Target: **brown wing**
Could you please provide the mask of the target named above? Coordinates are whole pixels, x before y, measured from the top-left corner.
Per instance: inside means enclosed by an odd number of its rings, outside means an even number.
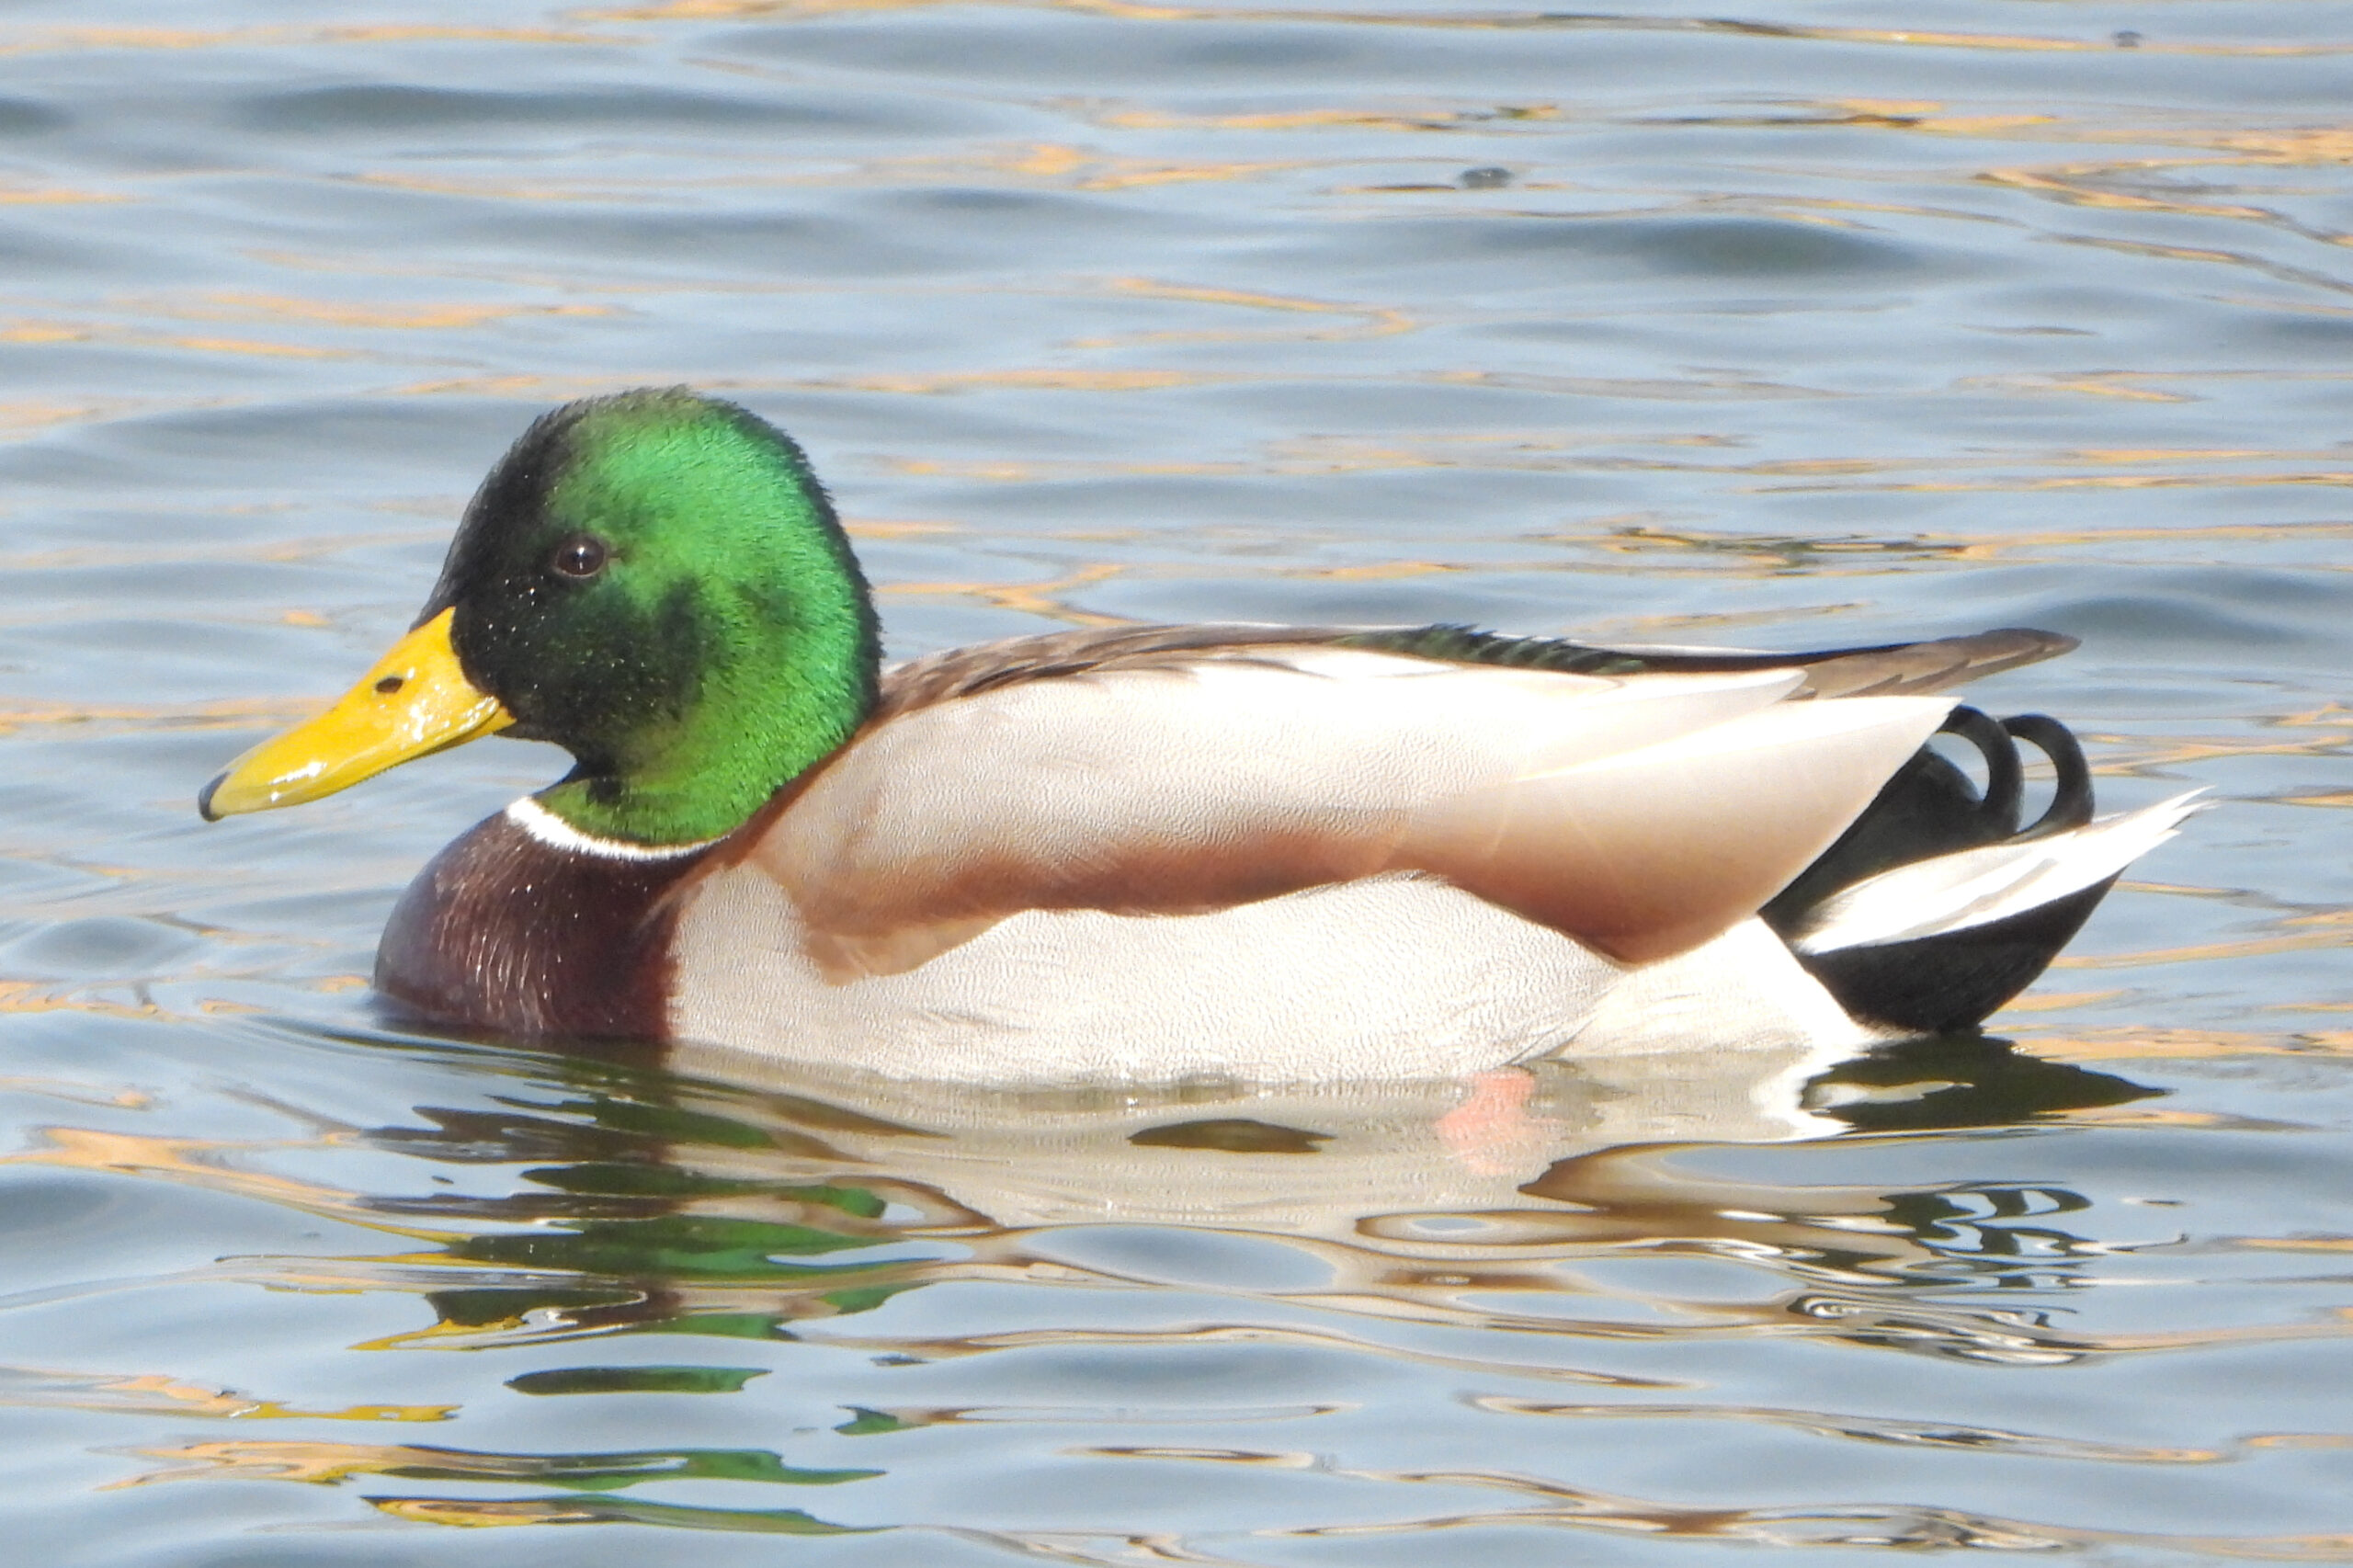
[[[1363,650],[1467,665],[1485,665],[1607,676],[1655,673],[1707,674],[1797,668],[1807,676],[1795,696],[1829,698],[1930,694],[1986,676],[2063,654],[2079,645],[2073,637],[2032,629],[2012,628],[1913,642],[1786,653],[1682,649],[1612,648],[1553,639],[1510,637],[1452,626],[1393,629],[1307,628],[1243,623],[1096,628],[1020,637],[926,655],[885,673],[874,722],[879,722],[922,707],[1029,680],[1059,678],[1093,671],[1183,665],[1200,656],[1245,656],[1253,646],[1276,651],[1315,645]]]
[[[1238,653],[1253,646],[1279,647],[1333,643],[1348,634],[1339,630],[1241,623],[1209,623],[1184,625],[1145,624],[1021,636],[927,654],[885,672],[872,722],[879,723],[922,707],[1029,680],[1060,678],[1105,669],[1182,665],[1203,654]]]
[[[1747,916],[1831,842],[1943,716],[1947,704],[1920,698],[1788,704],[1798,671],[1656,672],[1629,679],[1407,657],[1346,646],[1276,646],[1255,628],[1192,629],[1131,640],[1090,633],[957,654],[910,685],[930,699],[895,708],[731,846],[726,860],[753,862],[792,898],[811,956],[837,979],[910,969],[1015,913],[1086,909],[1126,915],[1201,915],[1313,886],[1381,874],[1429,874],[1626,960],[1646,960],[1688,949]],[[1067,678],[1041,679],[1039,642],[1051,642]]]
[[[1826,698],[1933,694],[1983,676],[2061,655],[2078,646],[2076,638],[2033,629],[2012,628],[1915,642],[1789,655],[1757,654],[1756,666],[1709,664],[1705,656],[1688,665],[1663,659],[1656,667],[1696,669],[1796,666],[1805,669],[1808,680],[1796,695]]]

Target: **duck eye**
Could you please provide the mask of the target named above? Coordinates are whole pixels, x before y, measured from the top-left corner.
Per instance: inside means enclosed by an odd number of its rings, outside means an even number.
[[[575,579],[586,579],[596,576],[603,570],[608,560],[608,549],[602,540],[588,535],[574,535],[565,540],[557,546],[551,560],[552,569],[560,575]]]

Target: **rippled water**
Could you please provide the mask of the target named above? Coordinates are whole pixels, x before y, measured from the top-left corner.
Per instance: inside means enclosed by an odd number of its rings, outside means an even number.
[[[2347,779],[2353,19],[2336,6],[1918,1],[1699,15],[870,0],[312,8],[16,6],[0,27],[0,1086],[8,1097],[0,1214],[0,1520],[16,1560],[78,1564],[1196,1562],[1278,1565],[1847,1560],[1879,1548],[2059,1549],[2113,1562],[2353,1559]],[[392,896],[435,846],[558,765],[543,748],[476,746],[297,812],[201,827],[193,790],[249,739],[336,691],[408,622],[467,491],[534,411],[587,391],[678,380],[735,394],[803,438],[852,519],[898,652],[1117,618],[1423,620],[1784,647],[2032,623],[2085,638],[2072,659],[2002,677],[1984,699],[2078,722],[2113,805],[2208,784],[2228,801],[2142,866],[1998,1033],[1847,1064],[1671,1058],[1548,1070],[1518,1122],[1450,1084],[1255,1097],[1209,1085],[1154,1100],[988,1097],[693,1062],[556,1057],[390,1031],[362,981]]]

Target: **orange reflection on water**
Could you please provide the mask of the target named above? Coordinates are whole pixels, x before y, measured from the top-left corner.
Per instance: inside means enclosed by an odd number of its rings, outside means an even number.
[[[87,191],[58,187],[40,187],[11,186],[0,188],[0,205],[67,205],[121,202],[135,199],[129,195],[117,192]]]
[[[153,1097],[144,1091],[124,1087],[107,1088],[63,1080],[19,1074],[0,1076],[0,1092],[27,1093],[78,1103],[130,1109],[150,1109]]]
[[[1421,324],[1406,312],[1393,307],[1328,301],[1309,297],[1172,283],[1142,277],[1120,277],[1107,280],[1110,292],[1131,297],[1264,311],[1351,318],[1344,324],[1300,329],[1236,329],[1148,331],[1073,339],[1073,348],[1102,348],[1146,342],[1254,341],[1293,339],[1303,341],[1336,341],[1395,335],[1417,330]]]
[[[2076,1028],[2064,1033],[2044,1031],[2029,1027],[2017,1030],[2018,1046],[2040,1057],[2067,1062],[2225,1059],[2236,1057],[2292,1055],[2353,1050],[2353,1030],[2292,1034],[2243,1030],[2120,1027]],[[2130,1116],[2141,1108],[2125,1106],[2111,1114]]]
[[[1036,583],[936,582],[879,585],[874,591],[879,597],[968,597],[993,607],[1083,626],[1106,626],[1122,624],[1124,618],[1079,609],[1069,603],[1068,597],[1090,585],[1120,575],[1126,569],[1113,563],[1086,565],[1050,581]]]
[[[190,704],[119,704],[102,706],[21,701],[0,710],[0,737],[6,737],[30,726],[89,726],[95,733],[113,731],[242,729],[308,714],[319,706],[307,699],[233,699]]]
[[[53,1125],[40,1130],[44,1145],[0,1156],[0,1165],[37,1165],[171,1180],[212,1190],[249,1197],[340,1220],[366,1223],[358,1193],[231,1165],[226,1156],[254,1147],[283,1147],[287,1144],[249,1145],[190,1137],[156,1136]]]
[[[2099,1443],[1947,1422],[1912,1421],[1795,1409],[1722,1404],[1672,1404],[1653,1403],[1563,1403],[1504,1395],[1478,1395],[1469,1401],[1474,1407],[1504,1414],[1576,1419],[1655,1419],[1745,1422],[1790,1428],[1811,1435],[1912,1447],[1946,1448],[2030,1457],[2152,1464],[2200,1464],[2224,1461],[2232,1456],[2217,1449],[2153,1447]]]
[[[1289,1528],[1266,1533],[1294,1540],[1347,1540],[1438,1535],[1453,1530],[1555,1528],[1657,1539],[1722,1540],[1772,1547],[2053,1551],[2104,1547],[2296,1561],[2341,1560],[2353,1538],[2318,1535],[2219,1538],[2060,1526],[1926,1504],[1846,1502],[1752,1507],[1656,1501],[1616,1494],[1522,1473],[1471,1469],[1407,1471],[1345,1465],[1313,1452],[1124,1445],[1092,1447],[1082,1451],[1096,1457],[1308,1470],[1340,1480],[1497,1492],[1524,1502],[1492,1509],[1458,1509],[1405,1519]],[[1041,1557],[1105,1564],[1135,1560],[1129,1553],[1088,1553],[1074,1532],[1003,1534],[999,1537]],[[1163,1559],[1222,1562],[1172,1541]],[[1442,1539],[1425,1549],[1431,1562],[1451,1555]]]
[[[82,1409],[95,1412],[245,1420],[278,1419],[422,1422],[446,1420],[459,1408],[454,1405],[365,1403],[333,1409],[302,1408],[158,1374],[124,1375],[85,1374],[18,1367],[0,1367],[0,1405]]]
[[[597,304],[406,304],[328,300],[288,295],[218,290],[185,301],[168,299],[135,301],[135,308],[151,314],[194,319],[280,321],[289,319],[370,329],[406,330],[463,329],[518,317],[606,317],[620,313],[615,306]]]
[[[1496,120],[1552,121],[1562,118],[1562,108],[1550,103],[1473,109],[1435,108],[1416,113],[1353,108],[1328,108],[1279,112],[1194,114],[1140,109],[1097,110],[1089,116],[1097,123],[1119,130],[1288,131],[1333,129],[1396,131],[1413,132],[1489,127]]]
[[[152,333],[105,324],[17,319],[0,326],[0,341],[35,345],[100,342],[264,358],[306,359],[339,359],[358,357],[351,351],[327,347],[218,336]]]
[[[425,24],[376,24],[302,27],[254,27],[206,29],[124,27],[49,28],[0,43],[0,56],[44,52],[147,50],[189,51],[205,49],[298,47],[317,44],[363,44],[432,41],[607,44],[633,41],[608,33],[575,29],[478,27]]]
[[[2107,183],[2131,172],[2184,167],[2181,160],[2144,159],[2039,168],[2009,168],[1990,170],[1978,176],[1990,183],[2057,197],[2072,205],[2143,211],[2162,211],[2191,216],[2261,221],[2276,215],[2262,208],[2194,200],[2185,197],[2158,197],[2107,187]],[[2221,253],[2187,253],[2190,259],[2231,259]]]

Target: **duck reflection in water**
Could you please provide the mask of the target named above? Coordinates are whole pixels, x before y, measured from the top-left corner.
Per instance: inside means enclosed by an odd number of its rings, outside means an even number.
[[[427,1126],[367,1133],[377,1145],[446,1161],[530,1164],[529,1188],[501,1198],[373,1199],[377,1211],[529,1222],[530,1228],[451,1237],[449,1262],[469,1266],[461,1288],[431,1290],[434,1343],[505,1343],[627,1330],[794,1337],[791,1325],[858,1314],[928,1283],[981,1278],[1101,1286],[1154,1282],[1071,1243],[1089,1226],[1137,1224],[1263,1239],[1314,1262],[1313,1284],[1277,1278],[1241,1293],[1466,1325],[1593,1333],[1597,1324],[1559,1312],[1581,1260],[1640,1250],[1723,1256],[1779,1273],[1791,1295],[1740,1307],[1727,1320],[1798,1322],[1832,1337],[1882,1336],[1945,1355],[2067,1357],[2060,1340],[1975,1312],[1915,1312],[1906,1301],[1927,1285],[2052,1285],[2074,1241],[2056,1221],[2085,1200],[2037,1183],[1929,1184],[1900,1190],[1778,1185],[1705,1174],[1708,1149],[2000,1124],[2139,1099],[2159,1091],[1973,1036],[1938,1039],[1829,1065],[1795,1051],[1659,1055],[1518,1069],[1464,1081],[1269,1090],[1202,1081],[1159,1090],[995,1091],[788,1069],[745,1083],[741,1055],[713,1053],[740,1074],[733,1083],[571,1056],[539,1068],[571,1086],[494,1111],[420,1108]],[[990,1347],[878,1338],[871,1349],[924,1359]]]
[[[506,1351],[658,1334],[681,1348],[655,1364],[609,1352],[508,1378],[518,1394],[729,1393],[765,1375],[786,1342],[908,1366],[1055,1346],[1161,1356],[1222,1346],[1374,1355],[1458,1374],[1585,1390],[1568,1401],[1495,1392],[1482,1403],[1519,1415],[1574,1415],[1608,1390],[1639,1415],[1664,1382],[1522,1350],[1518,1360],[1448,1354],[1420,1328],[1503,1329],[1567,1346],[1773,1335],[2018,1366],[2073,1362],[2109,1346],[2054,1329],[2045,1311],[1984,1299],[2062,1286],[2099,1246],[2065,1228],[2086,1198],[2034,1180],[1829,1186],[1722,1174],[1772,1147],[2023,1122],[2138,1100],[2159,1091],[1973,1036],[1938,1039],[1831,1063],[1792,1050],[1625,1057],[1439,1082],[1270,1091],[1205,1080],[1159,1090],[996,1091],[779,1068],[753,1082],[695,1075],[697,1065],[745,1066],[740,1053],[654,1066],[614,1046],[600,1056],[422,1047],[493,1083],[472,1106],[418,1108],[418,1124],[369,1130],[318,1121],[324,1137],[448,1167],[523,1166],[521,1185],[503,1193],[350,1194],[257,1175],[254,1190],[441,1248],[391,1256],[252,1259],[256,1278],[314,1289],[414,1291],[433,1321],[362,1346]],[[165,1465],[127,1483],[196,1475],[328,1482],[374,1475],[419,1483],[533,1483],[551,1490],[529,1496],[386,1495],[367,1500],[400,1518],[459,1525],[622,1522],[806,1535],[850,1530],[799,1508],[683,1505],[629,1494],[639,1483],[699,1478],[832,1489],[885,1473],[871,1468],[798,1465],[768,1448],[511,1453],[431,1444],[242,1438],[139,1449]],[[1171,1286],[1216,1310],[1174,1322],[1054,1324],[939,1335],[877,1308],[930,1285],[980,1282],[1095,1291]],[[1629,1258],[1719,1259],[1755,1272],[1736,1300],[1610,1290],[1606,1275]],[[855,1436],[994,1418],[986,1409],[895,1403],[847,1410],[835,1433]],[[1657,1528],[1682,1528],[1674,1507],[1622,1499],[1608,1506]]]

